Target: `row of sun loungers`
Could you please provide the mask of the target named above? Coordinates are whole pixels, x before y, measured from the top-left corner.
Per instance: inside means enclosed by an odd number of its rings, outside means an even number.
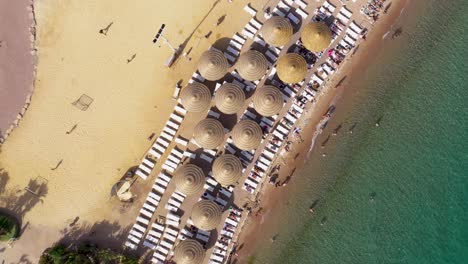
[[[155,165],[156,160],[160,159],[165,153],[170,144],[174,139],[181,124],[187,112],[182,105],[176,105],[173,113],[171,113],[170,117],[163,129],[160,135],[148,151],[146,156],[138,167],[135,173],[137,175],[143,179],[147,179],[153,169]]]
[[[135,223],[129,233],[127,240],[125,244],[128,248],[135,250],[138,246],[145,233],[151,219],[159,203],[172,176],[161,172],[156,179],[152,189],[149,193],[145,202],[142,207],[138,216]]]
[[[218,264],[222,263],[226,258],[228,254],[228,247],[231,242],[239,224],[242,215],[240,211],[232,208],[229,215],[226,219],[223,226],[222,230],[221,230],[212,253],[210,257],[210,264]]]
[[[238,33],[237,33],[235,34],[234,34],[224,54],[228,60],[231,64],[234,63],[237,58],[240,54],[240,52],[242,48],[246,41],[246,38]]]

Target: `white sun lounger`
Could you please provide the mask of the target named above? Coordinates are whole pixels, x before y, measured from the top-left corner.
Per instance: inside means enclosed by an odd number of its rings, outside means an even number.
[[[134,244],[130,241],[126,241],[125,244],[125,246],[133,250],[137,249],[137,245]]]
[[[158,152],[163,153],[166,151],[167,147],[165,146],[164,146],[157,141],[157,143],[156,141],[154,145],[153,143],[153,148],[157,150]]]
[[[260,22],[254,17],[248,22],[251,24],[258,30],[259,29],[264,25]]]
[[[157,151],[153,148],[150,148],[148,152],[148,154],[158,159],[160,159],[162,155],[162,154]]]
[[[350,27],[351,29],[359,34],[361,34],[363,30],[363,28],[353,21],[350,25]]]
[[[250,6],[250,3],[248,4],[244,7],[244,11],[245,11],[252,16],[255,16],[257,12],[257,11]]]
[[[171,155],[168,156],[168,160],[176,164],[177,164],[179,163],[181,159],[171,154]],[[172,167],[174,167],[173,165]]]
[[[154,162],[146,158],[145,157],[142,161],[142,163],[146,165],[148,167],[152,169],[153,167],[154,169],[155,164]]]
[[[184,151],[184,156],[192,159],[196,158],[196,154],[193,152],[189,150],[185,150],[187,151]]]
[[[187,146],[189,141],[179,136],[175,139],[175,141],[176,143],[181,145],[185,147]]]
[[[246,29],[251,32],[255,35],[257,34],[255,33],[257,33],[259,29],[257,28],[253,25],[249,23],[247,23],[245,27],[245,29]]]
[[[229,218],[226,218],[226,223],[233,225],[235,227],[239,226],[238,225],[238,222],[235,221]]]
[[[336,18],[340,20],[342,24],[343,23],[345,25],[349,22],[349,18],[348,18],[345,16],[340,12],[340,14],[339,12]]]
[[[177,132],[177,131],[174,130],[169,127],[167,127],[167,126],[163,128],[163,132],[167,133],[168,135],[175,136]]]
[[[129,233],[134,236],[141,239],[143,237],[143,233],[141,233],[133,229],[129,231]]]
[[[295,0],[295,3],[299,5],[302,9],[306,9],[307,5],[307,3],[305,1],[301,0]]]
[[[135,229],[141,231],[143,234],[146,230],[146,228],[141,226],[142,225],[137,225],[139,224],[135,223],[132,228],[133,229]]]
[[[345,7],[344,6],[340,9],[340,13],[341,13],[348,18],[351,18],[352,14],[352,12]]]
[[[241,33],[242,35],[248,38],[253,39],[255,35],[255,34],[251,32],[246,29],[243,29]]]
[[[333,13],[336,8],[336,7],[327,1],[325,1],[322,6],[323,6],[329,10]]]
[[[287,15],[287,19],[288,17],[293,23],[293,24],[297,25],[302,20],[298,18],[292,13],[290,13]]]
[[[153,255],[156,259],[162,262],[164,262],[166,260],[166,256],[161,254],[157,252],[156,251]]]
[[[203,153],[201,153],[200,158],[208,162],[208,163],[212,163],[214,158],[207,155]]]
[[[153,213],[155,212],[156,208],[156,207],[149,204],[145,202],[143,205],[143,209],[144,208],[149,211]]]
[[[147,173],[148,175],[151,174],[151,169],[146,166],[147,165],[141,164],[138,166],[138,170],[139,169]]]
[[[163,146],[167,148],[169,146],[170,142],[167,141],[160,137],[155,141],[158,143]]]
[[[249,178],[246,179],[245,184],[249,185],[250,186],[254,189],[256,189],[256,188],[258,185],[258,183],[253,180],[253,179],[249,177]]]
[[[354,31],[350,28],[349,27],[346,31],[346,33],[348,33],[350,37],[351,37],[355,40],[358,40],[360,36],[359,35],[359,34]]]
[[[234,62],[236,58],[228,53],[229,52],[224,52],[225,57],[229,60],[229,62],[233,63]]]
[[[260,37],[256,36],[254,39],[254,42],[262,46],[263,47],[267,46],[266,45],[266,42],[262,39]]]
[[[285,17],[286,14],[276,7],[276,9],[275,7],[272,13],[278,16]]]
[[[140,211],[140,213],[149,218],[152,218],[153,214],[154,213],[150,212],[144,208],[141,208]]]
[[[246,37],[245,39],[241,34],[237,33],[233,35],[233,39],[243,45],[244,45],[246,41]]]
[[[166,140],[170,142],[172,141],[174,136],[167,133],[163,131],[164,132],[161,132],[160,136]]]
[[[139,239],[136,237],[132,235],[129,235],[128,238],[130,240],[134,243],[138,245],[140,243],[140,239]]]
[[[181,106],[180,105],[176,105],[175,107],[175,111],[182,115],[183,116],[185,116],[187,112],[187,110]]]
[[[180,116],[174,113],[173,112],[170,116],[170,118],[178,122],[179,123],[181,123],[183,121],[183,117]]]
[[[296,9],[296,13],[302,17],[304,19],[306,19],[308,17],[308,13],[305,11],[300,7]]]
[[[323,80],[319,78],[316,74],[314,74],[311,76],[311,80],[314,81],[316,81],[320,86],[323,82]]]
[[[169,250],[163,247],[158,245],[157,250],[156,248],[157,252],[159,252],[164,255],[165,255],[166,257],[169,252]]]
[[[356,41],[353,39],[347,34],[346,36],[345,34],[344,40],[349,43],[353,46],[355,46]]]
[[[223,257],[213,254],[212,255],[210,259],[213,260],[219,261],[221,264],[224,259]]]
[[[142,217],[138,216],[136,219],[136,221],[141,223],[145,225],[146,226],[148,226],[149,222],[150,221]]]
[[[233,46],[228,46],[227,49],[227,51],[231,53],[232,54],[237,57],[238,55],[239,57],[240,51],[235,48],[231,47]]]
[[[167,229],[166,227],[166,232],[174,236],[177,236],[179,232],[177,228],[177,230],[172,228],[173,227],[168,227]]]
[[[265,172],[268,170],[268,166],[264,164],[261,162],[257,162],[256,165],[257,166]]]
[[[162,170],[163,169],[171,173],[174,173],[175,170],[176,169],[170,166],[166,163],[165,162],[162,166]]]
[[[169,120],[168,122],[167,120],[166,126],[168,126],[176,130],[177,131],[180,125],[177,124]]]
[[[137,175],[144,180],[146,180],[148,176],[145,172],[139,169],[137,169],[135,173]]]

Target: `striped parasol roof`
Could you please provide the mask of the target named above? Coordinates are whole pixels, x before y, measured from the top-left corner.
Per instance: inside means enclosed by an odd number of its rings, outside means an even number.
[[[214,161],[212,169],[213,175],[214,177],[221,185],[226,186],[232,185],[236,183],[242,175],[242,164],[239,158],[234,155],[230,154],[225,154],[220,156]]]
[[[332,37],[332,33],[327,25],[321,22],[311,22],[305,26],[302,30],[301,35],[301,39],[303,43],[306,48],[313,52],[319,52],[324,50],[330,45]]]
[[[198,145],[206,149],[213,149],[219,146],[223,142],[225,134],[223,125],[218,120],[211,118],[207,118],[200,121],[196,126],[194,130],[194,138]]]
[[[233,114],[239,111],[244,105],[245,99],[245,95],[243,89],[238,86],[234,84],[230,83],[226,83],[220,86],[215,95],[215,103],[218,109],[222,112],[226,114]]]
[[[181,166],[175,171],[174,176],[175,185],[177,190],[187,195],[198,194],[202,192],[205,181],[205,176],[202,169],[196,165],[192,164],[186,164]]]
[[[203,262],[206,253],[203,247],[197,240],[191,239],[187,239],[182,241],[175,247],[174,252],[174,261],[178,264],[200,264]]]
[[[250,81],[254,81],[262,78],[265,74],[268,68],[268,64],[267,60],[263,54],[255,50],[250,50],[242,54],[241,54],[236,64],[236,68],[240,76],[246,80]]]
[[[257,112],[264,116],[272,116],[279,113],[283,106],[283,96],[280,90],[274,86],[270,85],[266,85],[256,91],[253,98],[254,107]]]
[[[215,81],[221,79],[227,72],[229,66],[226,58],[222,52],[217,50],[208,50],[203,53],[198,63],[198,70],[202,76],[206,79],[211,81]]]
[[[201,112],[205,111],[209,108],[211,101],[211,92],[204,84],[196,82],[187,85],[181,92],[180,98],[183,105],[186,110],[190,112]]]
[[[242,120],[237,123],[234,127],[232,131],[232,138],[235,144],[239,149],[246,150],[251,150],[257,148],[261,141],[262,137],[262,130],[259,124],[254,121],[250,120]]]
[[[307,63],[305,59],[301,55],[294,53],[288,53],[278,59],[277,66],[277,73],[280,79],[285,83],[295,83],[299,82],[304,79],[307,73]]]
[[[267,43],[274,46],[279,47],[286,45],[290,40],[293,34],[293,28],[290,21],[286,18],[278,16],[273,16],[266,21],[261,29],[261,33],[263,37]]]
[[[191,217],[193,222],[195,226],[203,230],[209,231],[215,229],[219,225],[221,221],[222,213],[220,206],[213,201],[207,200],[202,200],[193,205]]]

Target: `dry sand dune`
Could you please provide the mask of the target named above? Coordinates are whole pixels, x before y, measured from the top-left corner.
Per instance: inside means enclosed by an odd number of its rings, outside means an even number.
[[[0,165],[9,176],[6,190],[23,189],[31,179],[41,177],[47,185],[47,192],[42,201],[24,216],[23,223],[29,222],[28,228],[21,239],[3,253],[7,261],[17,261],[23,252],[28,252],[33,263],[45,247],[60,237],[60,232],[75,216],[80,216],[80,223],[104,220],[120,220],[122,226],[132,223],[122,215],[109,200],[110,187],[130,167],[137,164],[150,144],[147,138],[153,132],[159,132],[175,103],[170,97],[176,82],[182,78],[185,84],[195,69],[198,57],[217,39],[231,36],[245,24],[249,17],[242,9],[246,2],[238,0],[233,2],[200,0],[196,1],[177,0],[169,1],[156,1],[152,0],[132,1],[128,0],[116,1],[105,0],[63,1],[42,0],[36,2],[38,64],[36,86],[31,105],[19,128],[14,131],[2,148]],[[171,50],[161,42],[153,44],[152,39],[162,23],[166,24],[165,36],[175,45],[182,43],[193,33],[186,46],[186,51],[193,47],[189,57],[181,57],[170,70],[164,64],[171,54]],[[86,111],[82,111],[71,104],[84,94],[90,96],[94,100]],[[113,22],[106,36],[99,34],[99,30]],[[226,14],[226,19],[218,28],[214,25],[218,18]],[[213,31],[208,40],[204,37],[209,31]],[[130,63],[126,62],[134,53],[135,57]],[[65,133],[77,125],[72,133]]]

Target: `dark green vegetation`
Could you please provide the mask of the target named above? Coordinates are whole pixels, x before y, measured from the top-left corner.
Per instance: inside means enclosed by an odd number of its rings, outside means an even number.
[[[18,223],[15,218],[11,217],[11,216],[0,213],[0,241],[6,241],[15,238],[19,235],[19,232],[20,228]]]
[[[90,244],[83,244],[76,249],[72,249],[68,248],[63,244],[58,244],[53,247],[46,250],[44,252],[40,259],[39,264],[90,264],[94,263],[111,264],[137,264],[138,260],[135,258],[129,257],[115,252],[109,249],[101,249],[94,245]]]

